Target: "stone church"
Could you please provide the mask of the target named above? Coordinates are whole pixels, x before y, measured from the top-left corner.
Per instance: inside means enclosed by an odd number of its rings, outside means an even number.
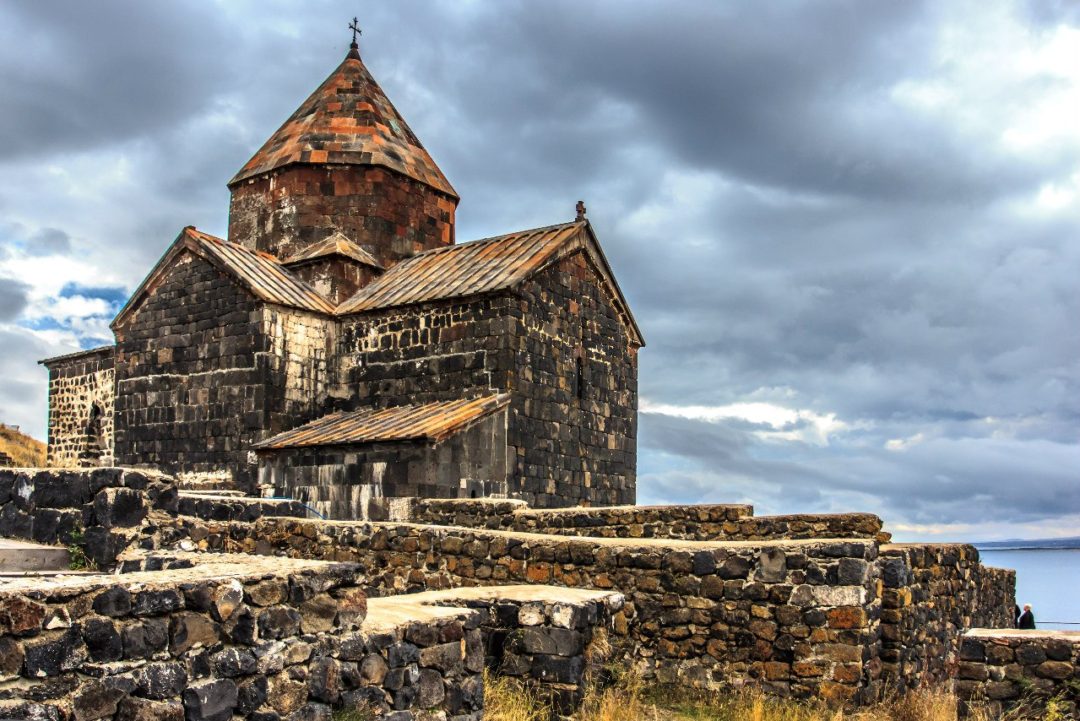
[[[363,64],[355,42],[345,60],[231,179],[228,240],[186,226],[113,320],[114,345],[41,361],[49,370],[49,464],[64,467],[120,465],[163,469],[191,482],[226,479],[239,488],[301,499],[333,518],[368,517],[372,507],[387,498],[509,496],[540,507],[629,504],[636,500],[637,354],[644,341],[580,203],[575,220],[465,243],[455,242],[457,193]]]

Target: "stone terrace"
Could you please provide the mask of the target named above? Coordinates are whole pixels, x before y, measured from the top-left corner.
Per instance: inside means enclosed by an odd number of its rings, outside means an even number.
[[[538,620],[529,603],[554,603],[578,593],[600,593],[622,601],[596,610],[597,628],[607,627],[615,657],[652,680],[698,687],[757,685],[775,694],[863,702],[889,685],[912,686],[945,678],[956,665],[960,635],[971,627],[1006,627],[1011,621],[1014,573],[983,567],[973,546],[888,545],[878,518],[865,514],[753,517],[749,506],[627,507],[537,511],[511,501],[413,502],[405,515],[426,521],[338,522],[299,518],[294,505],[208,492],[177,494],[168,477],[118,468],[90,471],[0,471],[0,524],[21,537],[100,546],[93,556],[102,567],[137,572],[234,563],[239,553],[258,570],[261,556],[274,556],[274,564],[325,562],[348,565],[354,583],[383,614],[410,614],[430,598],[474,609],[488,664],[541,685],[565,712],[579,699],[592,626],[580,639],[558,631],[552,606],[544,611],[542,623],[524,624],[521,613]],[[323,705],[357,701],[347,686]],[[390,688],[387,708],[401,703]],[[436,696],[428,673],[426,699]]]

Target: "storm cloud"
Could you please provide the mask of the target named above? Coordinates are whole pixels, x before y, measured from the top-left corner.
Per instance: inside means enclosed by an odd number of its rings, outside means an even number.
[[[760,512],[868,510],[882,514],[903,538],[1072,534],[1080,517],[1080,353],[1078,271],[1080,267],[1080,12],[1066,2],[865,3],[848,0],[735,4],[700,0],[460,3],[407,1],[364,8],[363,59],[462,196],[457,235],[463,240],[569,219],[582,198],[649,344],[640,355],[639,499],[643,502],[753,502]],[[9,3],[0,8],[0,138],[0,330],[6,339],[3,367],[14,381],[0,390],[0,418],[43,434],[45,378],[34,362],[42,355],[101,343],[119,295],[134,288],[184,224],[224,234],[228,199],[225,182],[345,55],[353,6],[340,2],[157,4],[112,0],[101,3]]]

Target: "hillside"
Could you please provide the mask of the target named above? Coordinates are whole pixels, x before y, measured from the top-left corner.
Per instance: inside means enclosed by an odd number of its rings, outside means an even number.
[[[0,423],[0,452],[5,453],[13,459],[15,466],[22,466],[37,467],[44,466],[46,457],[46,445],[39,441],[9,426]]]

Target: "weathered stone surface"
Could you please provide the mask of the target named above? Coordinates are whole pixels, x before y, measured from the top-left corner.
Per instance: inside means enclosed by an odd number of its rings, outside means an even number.
[[[228,721],[232,716],[238,700],[238,687],[233,681],[225,679],[192,684],[183,691],[183,703],[188,721]]]
[[[124,653],[124,649],[120,634],[113,622],[105,618],[92,618],[82,623],[82,631],[83,639],[90,656],[94,661],[103,663],[122,660]]]
[[[179,663],[170,662],[168,663],[151,663],[136,670],[133,675],[135,681],[138,694],[151,699],[169,699],[179,697],[188,682],[188,675],[183,665]]]
[[[130,696],[120,701],[117,721],[185,721],[184,706],[179,702],[162,702]]]
[[[80,633],[75,629],[71,629],[59,635],[50,634],[37,641],[24,643],[24,667],[26,675],[33,678],[38,677],[56,676],[63,672],[77,669],[87,658],[88,654]]]
[[[127,694],[124,689],[108,682],[95,679],[90,679],[82,682],[73,697],[72,707],[74,719],[78,721],[92,721],[97,719],[112,718],[116,712],[119,703]]]

